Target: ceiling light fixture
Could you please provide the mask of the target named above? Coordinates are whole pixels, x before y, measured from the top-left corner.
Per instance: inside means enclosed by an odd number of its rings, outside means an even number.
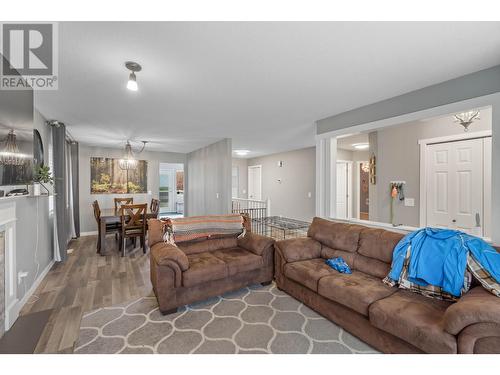
[[[358,150],[364,150],[369,148],[369,144],[367,143],[356,143],[351,145],[353,146],[353,147]]]
[[[127,83],[127,89],[131,90],[132,91],[137,91],[138,89],[137,81],[135,73],[141,71],[142,69],[141,65],[135,62],[131,61],[126,61],[125,64],[126,68],[131,71],[128,82]]]
[[[234,150],[234,153],[239,156],[245,156],[249,154],[251,152],[248,150],[240,149],[242,150]]]
[[[123,158],[119,160],[119,167],[123,170],[132,170],[137,168],[138,162],[136,159],[132,150],[132,145],[131,147],[130,141],[127,140],[127,142],[125,146],[125,150]],[[136,154],[140,154],[144,149],[146,145],[147,141],[142,141],[143,145],[140,151],[136,152]]]
[[[26,160],[26,155],[20,153],[16,140],[16,136],[14,130],[10,130],[5,140],[5,145],[3,149],[0,153],[0,164],[14,166],[20,166],[25,164]]]
[[[454,115],[455,121],[459,123],[464,127],[464,131],[466,132],[470,129],[467,128],[472,124],[474,120],[478,120],[481,118],[479,117],[480,111],[478,110],[469,110],[471,111],[464,112],[457,114]]]

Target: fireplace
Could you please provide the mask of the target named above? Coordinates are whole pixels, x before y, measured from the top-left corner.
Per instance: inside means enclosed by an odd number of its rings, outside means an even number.
[[[19,314],[19,310],[17,294],[16,263],[16,254],[15,250],[16,244],[16,207],[15,198],[1,198],[0,201],[0,337],[12,326]]]
[[[0,232],[0,338],[2,337],[5,331],[5,229]]]

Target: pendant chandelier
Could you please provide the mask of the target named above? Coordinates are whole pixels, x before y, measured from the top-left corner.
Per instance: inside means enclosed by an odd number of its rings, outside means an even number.
[[[5,141],[4,147],[0,153],[0,164],[14,166],[20,166],[25,164],[26,158],[24,154],[20,153],[16,140],[16,136],[14,130],[10,130]]]
[[[123,158],[119,160],[119,167],[123,170],[133,170],[137,168],[138,162],[136,159],[132,150],[132,147],[129,141],[127,141]],[[140,151],[137,152],[137,154],[141,153],[144,149],[146,145],[147,141],[142,141],[143,145]]]

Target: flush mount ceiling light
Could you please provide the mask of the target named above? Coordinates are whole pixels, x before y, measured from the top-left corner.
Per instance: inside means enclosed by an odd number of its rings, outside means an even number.
[[[127,142],[125,146],[125,150],[123,158],[119,160],[119,167],[123,170],[132,170],[137,168],[138,161],[136,159],[132,150],[132,145],[131,147],[130,141],[127,140]],[[140,154],[144,149],[146,145],[147,141],[142,141],[143,145],[141,149],[134,154]]]
[[[353,147],[358,150],[364,150],[369,148],[369,144],[367,143],[356,143],[351,145],[353,146]]]
[[[14,130],[10,130],[5,140],[4,147],[0,153],[0,164],[14,166],[20,166],[25,164],[26,160],[26,155],[20,153],[16,140],[16,136]]]
[[[455,121],[459,123],[464,127],[464,131],[467,132],[469,127],[473,122],[474,120],[478,120],[481,118],[479,117],[480,111],[478,110],[469,110],[471,111],[464,112],[457,114],[454,115]]]
[[[138,87],[135,73],[141,71],[142,69],[141,65],[135,62],[131,61],[126,61],[125,64],[126,68],[131,71],[127,84],[127,89],[131,90],[132,91],[137,91]]]
[[[248,150],[240,149],[242,150],[234,150],[234,153],[239,156],[245,156],[249,154],[251,152]]]

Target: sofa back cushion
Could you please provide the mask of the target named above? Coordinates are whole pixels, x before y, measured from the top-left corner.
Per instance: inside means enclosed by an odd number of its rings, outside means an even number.
[[[336,222],[316,217],[315,217],[308,231],[308,236],[318,241],[323,245],[336,250],[341,250],[349,252],[357,252],[359,237],[361,230],[365,227],[358,225]]]
[[[392,260],[393,251],[397,243],[405,236],[402,234],[388,231],[383,229],[369,228],[366,227],[360,232],[358,253],[369,258],[372,258],[390,264]]]
[[[177,243],[177,246],[187,255],[197,254],[205,252],[209,252],[223,249],[234,248],[238,246],[237,241],[237,237],[232,236],[230,237],[220,238],[204,239],[185,242]]]

